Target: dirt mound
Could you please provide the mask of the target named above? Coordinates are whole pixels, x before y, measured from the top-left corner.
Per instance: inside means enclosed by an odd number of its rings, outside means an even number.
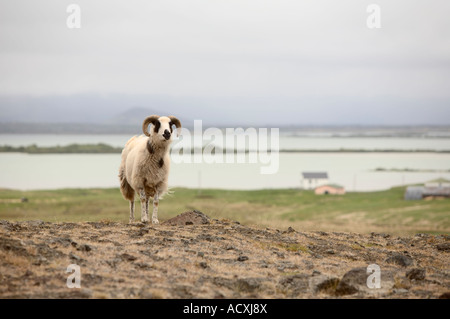
[[[450,294],[449,250],[450,236],[419,234],[409,237],[397,237],[386,234],[363,235],[354,233],[319,232],[301,232],[291,228],[284,230],[250,227],[231,221],[210,219],[201,212],[193,211],[184,213],[159,225],[138,223],[130,224],[109,222],[57,223],[38,221],[20,222],[0,221],[0,298],[448,298]],[[69,288],[66,283],[74,265],[78,266],[81,274],[80,288]],[[377,288],[377,270],[379,273]]]
[[[185,212],[162,223],[164,225],[178,226],[189,225],[203,225],[210,224],[211,219],[206,215],[200,211],[194,210],[195,211],[191,211]]]

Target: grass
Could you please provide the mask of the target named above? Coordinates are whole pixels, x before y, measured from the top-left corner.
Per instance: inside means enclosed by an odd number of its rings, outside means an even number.
[[[260,190],[256,191],[204,190],[199,193],[196,189],[176,188],[172,194],[168,195],[160,202],[159,217],[163,220],[173,217],[185,211],[196,209],[201,211],[213,218],[225,218],[239,221],[244,224],[248,224],[274,228],[285,229],[290,226],[297,230],[350,231],[362,233],[379,232],[398,234],[413,234],[421,232],[450,234],[450,199],[424,201],[407,201],[403,200],[404,186],[384,191],[373,192],[348,193],[343,196],[317,196],[313,192],[294,189]],[[128,202],[122,198],[118,188],[112,189],[66,189],[46,191],[30,191],[0,190],[0,219],[15,220],[19,221],[36,219],[55,222],[70,222],[106,220],[128,222]],[[136,218],[140,218],[140,206],[137,201]],[[28,202],[20,202],[23,197],[27,198]]]
[[[101,143],[97,144],[72,144],[65,146],[50,146],[46,147],[38,146],[35,144],[27,146],[20,146],[16,147],[7,145],[0,146],[0,152],[22,152],[32,154],[49,154],[56,153],[58,154],[63,153],[63,154],[70,153],[121,153],[122,148],[117,147],[113,147],[106,144]]]

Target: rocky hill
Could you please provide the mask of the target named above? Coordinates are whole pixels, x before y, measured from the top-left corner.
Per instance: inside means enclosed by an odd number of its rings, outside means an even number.
[[[373,233],[369,235],[329,232],[304,232],[290,228],[282,230],[241,225],[237,222],[226,220],[212,220],[202,213],[196,211],[184,213],[159,225],[136,223],[131,225],[106,221],[78,223],[54,223],[39,221],[18,222],[0,221],[0,298],[450,298],[450,236],[419,234],[412,237],[395,237],[388,234]],[[67,266],[77,264],[81,275],[80,288],[67,288],[67,278],[72,274],[67,272]],[[377,288],[377,272],[368,272],[374,263],[379,267],[379,288]]]

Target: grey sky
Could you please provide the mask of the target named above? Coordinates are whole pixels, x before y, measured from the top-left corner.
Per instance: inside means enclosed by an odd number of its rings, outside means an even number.
[[[143,96],[164,96],[198,110],[205,108],[208,116],[220,115],[231,120],[239,110],[245,116],[266,109],[255,116],[257,123],[266,123],[274,119],[287,124],[359,124],[450,124],[450,2],[446,0],[400,1],[327,0],[286,1],[280,0],[198,0],[122,1],[0,0],[0,95],[11,97],[25,95],[38,97],[59,96],[74,97],[89,94],[104,96],[122,95],[125,109],[136,105],[157,109],[156,105],[146,105]],[[367,7],[372,2],[381,6],[381,29],[366,28]],[[66,8],[72,2],[81,6],[81,29],[68,29]]]

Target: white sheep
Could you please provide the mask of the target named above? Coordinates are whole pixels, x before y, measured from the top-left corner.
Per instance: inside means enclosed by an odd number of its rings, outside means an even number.
[[[175,116],[161,117],[153,115],[146,118],[143,123],[142,130],[145,135],[135,136],[129,139],[122,152],[122,158],[119,170],[120,187],[122,195],[125,199],[130,201],[130,223],[134,222],[134,204],[135,192],[140,196],[141,206],[141,222],[149,222],[148,211],[149,199],[153,197],[153,203],[152,224],[159,224],[157,215],[159,200],[168,190],[168,177],[170,166],[170,162],[169,147],[172,140],[173,125],[175,125],[179,134],[181,127],[180,121]],[[152,125],[149,133],[148,127],[151,123]]]

